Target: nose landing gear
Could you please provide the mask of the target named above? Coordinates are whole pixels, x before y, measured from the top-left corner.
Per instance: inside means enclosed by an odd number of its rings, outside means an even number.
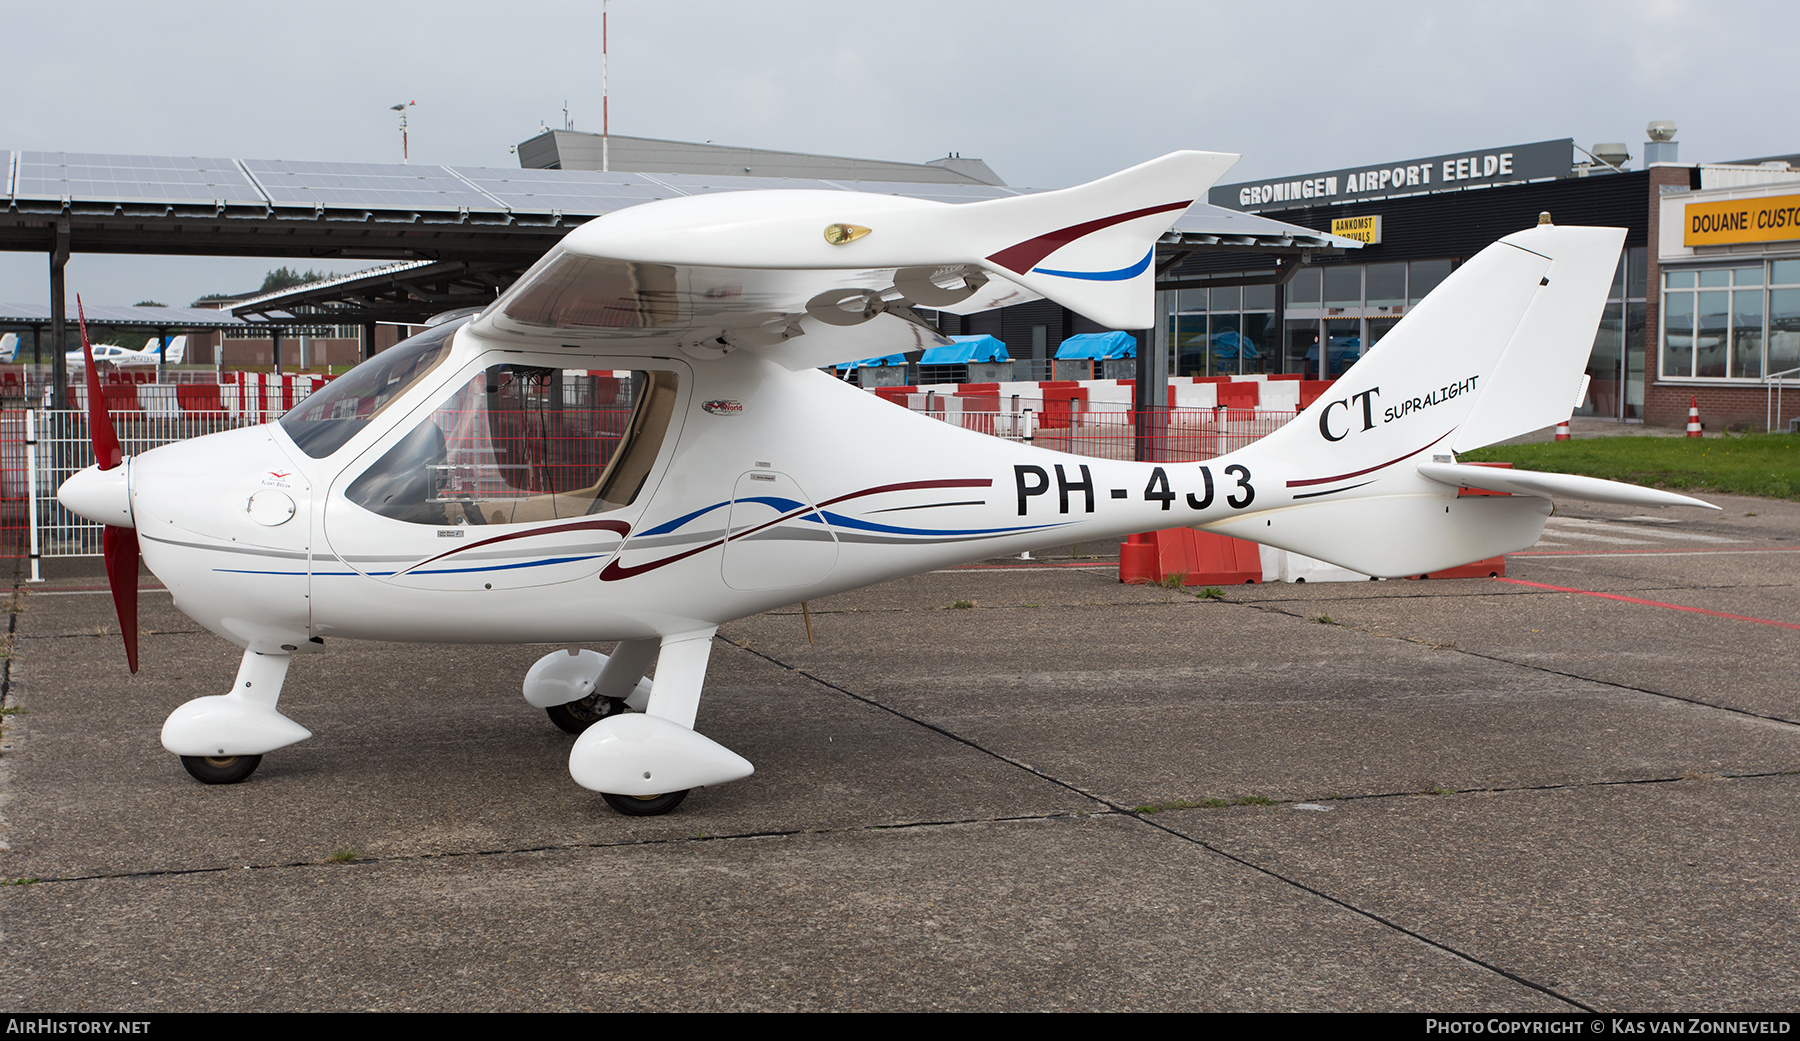
[[[248,779],[260,764],[263,754],[311,737],[311,732],[280,713],[276,707],[291,657],[284,653],[262,653],[246,649],[230,694],[197,698],[178,707],[165,722],[162,732],[163,747],[181,758],[183,766],[192,777],[205,784],[236,784]]]

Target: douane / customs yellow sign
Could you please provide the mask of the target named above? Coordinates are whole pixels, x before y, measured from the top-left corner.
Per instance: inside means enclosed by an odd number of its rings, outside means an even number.
[[[1688,204],[1685,209],[1684,246],[1698,246],[1800,239],[1800,194]]]
[[[1377,215],[1369,216],[1342,218],[1333,218],[1332,223],[1331,234],[1369,244],[1378,244],[1382,241],[1381,232],[1381,217]]]

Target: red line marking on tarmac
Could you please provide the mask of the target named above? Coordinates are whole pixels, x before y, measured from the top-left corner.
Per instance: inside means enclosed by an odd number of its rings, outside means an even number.
[[[1725,549],[1706,547],[1653,549],[1645,550],[1583,550],[1517,551],[1505,555],[1509,557],[1518,556],[1571,555],[1596,556],[1654,554],[1701,553],[1722,554],[1800,551],[1800,546],[1780,547],[1753,547],[1737,549]]]
[[[989,569],[1014,570],[1029,570],[1059,568],[1084,568],[1095,569],[1117,567],[1116,562],[1101,561],[1094,563],[1058,563],[993,565],[987,564],[961,565],[940,570],[951,571]]]
[[[1728,619],[1755,622],[1800,631],[1800,624],[1729,613],[1626,596],[1552,585],[1516,579],[1495,577],[1489,580],[1561,592],[1573,593],[1647,606],[1652,606]]]

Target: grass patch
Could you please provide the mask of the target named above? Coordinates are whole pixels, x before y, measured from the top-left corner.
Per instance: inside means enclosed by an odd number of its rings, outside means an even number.
[[[1317,623],[1327,625],[1335,625],[1339,624],[1328,614],[1323,614],[1312,619]]]
[[[977,606],[976,602],[969,600],[958,600],[949,605],[949,609],[971,609]]]
[[[1176,572],[1164,576],[1159,583],[1163,588],[1171,590],[1179,589],[1183,586],[1187,572]]]
[[[1665,437],[1608,437],[1556,442],[1487,447],[1460,457],[1465,462],[1509,461],[1521,469],[1573,473],[1636,484],[1686,490],[1711,491],[1800,501],[1800,437],[1786,434],[1751,434],[1697,439]]]
[[[1275,800],[1261,796],[1245,796],[1235,799],[1207,798],[1196,801],[1181,799],[1134,807],[1132,812],[1142,815],[1149,815],[1168,810],[1181,810],[1199,808],[1220,808],[1251,805],[1262,806],[1275,805]]]
[[[345,848],[337,850],[330,854],[327,860],[331,863],[349,863],[357,861],[360,856],[359,852],[352,849]]]
[[[1215,599],[1222,599],[1224,596],[1224,592],[1219,586],[1208,586],[1194,593],[1198,598],[1210,600]]]

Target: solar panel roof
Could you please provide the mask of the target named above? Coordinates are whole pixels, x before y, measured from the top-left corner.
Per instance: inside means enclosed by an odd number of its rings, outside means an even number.
[[[739,175],[657,173],[649,176],[685,195],[696,195],[745,190],[784,189],[840,190],[837,184],[829,181],[807,178],[774,178]]]
[[[952,203],[980,201],[1032,193],[1034,189],[1024,189],[1002,186],[967,184],[916,182],[829,180],[821,183],[848,191],[887,194]]]
[[[182,157],[9,151],[7,193],[18,203],[58,203],[201,205],[217,203],[241,207],[370,212],[595,216],[645,202],[678,196],[761,189],[804,189],[871,192],[957,203],[1030,194],[1037,189],[985,185],[763,177],[739,175],[579,171]],[[1204,240],[1215,235],[1246,243],[1280,240],[1312,245],[1350,246],[1344,240],[1261,216],[1233,211],[1199,202],[1175,221],[1174,232]]]
[[[88,305],[84,308],[89,325],[181,328],[236,327],[250,323],[230,311],[201,308]],[[51,319],[49,301],[0,303],[0,324],[14,325],[48,323]],[[66,310],[69,323],[75,322],[76,310],[72,300]]]
[[[682,194],[644,174],[586,171],[453,167],[452,171],[515,213],[560,213],[597,215],[640,203],[673,197]]]
[[[433,211],[504,211],[500,204],[441,166],[311,162],[272,160],[245,160],[243,165],[275,206],[287,207]]]
[[[232,159],[211,157],[175,157],[23,151],[16,153],[12,193],[15,198],[130,203],[265,205],[263,196]]]

